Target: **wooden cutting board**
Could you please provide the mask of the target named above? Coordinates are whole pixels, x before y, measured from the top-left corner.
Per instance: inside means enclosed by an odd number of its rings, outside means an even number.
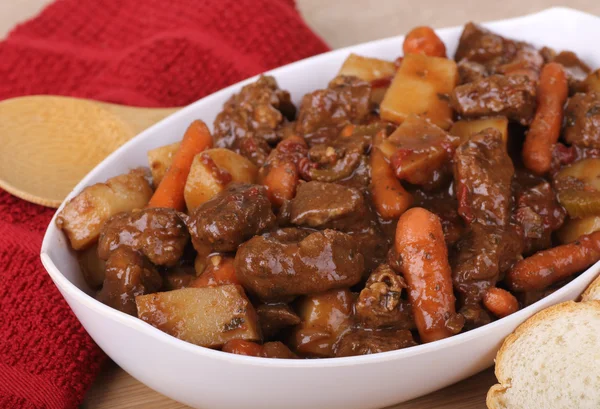
[[[111,361],[101,373],[87,395],[86,401],[81,407],[85,409],[188,409],[189,407],[168,398],[150,389],[133,378]],[[485,409],[485,399],[487,391],[496,381],[491,368],[466,380],[426,396],[401,404],[386,409]]]

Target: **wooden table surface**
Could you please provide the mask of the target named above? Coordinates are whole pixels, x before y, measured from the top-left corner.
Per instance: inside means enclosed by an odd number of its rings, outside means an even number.
[[[104,369],[89,392],[82,409],[131,409],[135,408],[154,409],[186,409],[190,407],[172,400],[150,389],[136,380],[118,367],[115,363],[109,362]],[[485,409],[485,396],[490,386],[496,383],[492,368],[461,382],[426,396],[401,404],[390,407],[385,409]]]
[[[418,25],[440,27],[464,24],[467,20],[485,21],[512,17],[537,11],[554,6],[566,5],[565,0],[519,0],[485,1],[455,0],[451,2],[439,0],[420,0],[416,1],[382,0],[375,1],[367,0],[296,0],[299,9],[310,26],[334,48],[407,32],[411,28]],[[111,362],[103,370],[89,392],[83,408],[96,409],[124,409],[129,408],[160,409],[180,409],[188,407],[153,391],[137,381]],[[460,383],[418,399],[394,406],[389,409],[485,409],[485,396],[488,388],[496,381],[490,369]],[[0,39],[19,22],[34,15],[51,0],[0,0]],[[569,0],[568,5],[600,16],[600,0]]]

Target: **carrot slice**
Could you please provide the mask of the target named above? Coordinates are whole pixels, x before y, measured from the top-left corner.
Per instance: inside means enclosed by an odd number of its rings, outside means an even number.
[[[206,149],[212,147],[213,142],[208,128],[205,123],[199,120],[195,120],[190,125],[186,131],[180,146],[175,154],[171,165],[159,185],[151,199],[147,207],[155,207],[172,208],[181,211],[185,210],[184,190],[186,182],[194,157]]]

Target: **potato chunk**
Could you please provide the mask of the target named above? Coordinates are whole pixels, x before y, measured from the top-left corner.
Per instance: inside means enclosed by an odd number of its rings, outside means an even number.
[[[570,243],[576,240],[581,236],[593,233],[600,230],[600,216],[590,216],[582,219],[572,219],[567,221],[558,232],[557,235],[562,244]]]
[[[228,149],[215,148],[207,150],[195,157],[185,186],[184,195],[187,207],[190,212],[203,203],[209,200],[218,193],[224,190],[227,185],[232,182],[249,183],[254,183],[257,176],[258,168],[246,158]]]
[[[371,102],[377,105],[381,103],[394,75],[396,72],[396,65],[392,62],[375,58],[361,56],[351,53],[344,62],[337,75],[350,76],[354,76],[371,83]]]
[[[410,54],[404,57],[402,64],[395,76],[380,106],[381,117],[386,120],[401,123],[411,114],[422,115],[441,128],[448,129],[452,123],[452,110],[449,103],[449,95],[458,82],[458,72],[456,63],[448,59],[417,54]]]
[[[99,236],[101,228],[110,217],[118,213],[144,207],[151,198],[153,191],[146,177],[148,172],[143,168],[133,169],[128,173],[111,178],[105,182],[86,187],[82,192],[67,203],[56,219],[57,226],[64,231],[69,239],[73,249],[80,250],[87,248],[96,242]]]
[[[166,172],[171,165],[173,158],[181,143],[177,142],[175,143],[159,147],[152,150],[148,151],[147,155],[150,168],[152,174],[153,184],[156,188],[160,183]]]
[[[506,144],[508,136],[508,119],[502,115],[498,117],[495,117],[471,120],[462,120],[455,122],[449,132],[452,135],[460,137],[462,142],[467,141],[471,136],[480,132],[487,128],[492,128],[497,129],[501,134],[503,140]]]
[[[581,85],[581,91],[586,92],[594,91],[600,94],[600,69],[588,74],[588,75]]]
[[[234,339],[253,340],[261,340],[260,331],[254,309],[246,297],[241,287],[233,285],[223,285],[225,286],[198,288],[188,288],[136,297],[136,301],[139,318],[165,332],[182,340],[201,346],[213,348],[220,347],[228,341]]]
[[[567,211],[570,217],[574,219],[586,218],[590,216],[600,216],[600,159],[594,158],[588,158],[576,162],[569,166],[562,168],[554,178],[554,185],[558,192],[558,199],[560,203]]]
[[[384,78],[388,78],[394,76],[396,68],[393,62],[382,60],[376,58],[364,57],[351,53],[344,62],[337,75],[354,76],[366,81],[370,82]]]

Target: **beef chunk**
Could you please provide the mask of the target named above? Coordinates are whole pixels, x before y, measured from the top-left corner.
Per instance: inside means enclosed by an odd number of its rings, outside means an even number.
[[[217,147],[228,148],[247,157],[258,166],[262,165],[273,146],[281,139],[283,130],[282,125],[286,124],[286,118],[292,120],[295,114],[295,108],[291,102],[289,93],[280,89],[272,76],[261,76],[256,82],[244,86],[240,92],[232,96],[225,104],[223,110],[216,118],[214,124],[214,136]]]
[[[172,209],[164,208],[148,208],[146,209],[120,213],[114,216],[106,222],[101,232],[98,245],[98,254],[101,259],[107,260],[113,251],[122,246],[126,246],[141,252],[154,264],[165,266],[174,266],[183,255],[186,246],[189,240],[189,235],[184,222],[181,218],[179,213]]]
[[[313,144],[308,153],[308,161],[304,163],[301,169],[301,176],[306,180],[310,180],[324,182],[339,182],[346,181],[358,172],[356,171],[366,159],[365,154],[370,147],[374,136],[379,132],[385,132],[386,126],[380,122],[367,125],[359,125],[354,128],[352,134],[348,135],[341,135],[322,144]]]
[[[463,84],[473,82],[484,78],[489,75],[489,74],[485,66],[479,63],[463,59],[457,65],[459,76],[459,84]]]
[[[490,128],[477,134],[460,146],[455,153],[454,175],[459,206],[457,210],[469,228],[469,232],[457,245],[458,252],[453,264],[453,282],[460,295],[465,306],[478,306],[485,291],[497,282],[500,271],[499,266],[506,250],[504,241],[512,237],[509,226],[511,211],[511,183],[514,173],[514,168],[501,135],[498,131]]]
[[[594,91],[587,93],[578,93],[568,100],[565,112],[566,122],[564,137],[567,142],[575,145],[592,148],[600,148],[600,95]]]
[[[195,209],[187,222],[194,247],[200,254],[207,255],[211,252],[234,252],[240,244],[254,236],[274,226],[276,219],[267,196],[266,189],[262,186],[237,183],[232,183],[223,191],[218,194],[212,199]]]
[[[409,301],[401,299],[403,289],[407,287],[405,280],[399,275],[394,272],[388,264],[381,264],[369,277],[355,304],[355,316],[362,326],[369,328],[384,328],[411,329],[415,326]]]
[[[97,299],[107,305],[118,310],[137,317],[137,310],[135,300],[136,296],[157,292],[160,288],[162,284],[162,279],[154,267],[144,256],[128,247],[123,246],[112,251],[106,263],[105,278],[103,286],[97,295]]]
[[[455,60],[458,62],[465,60],[471,61],[482,64],[490,68],[493,68],[509,61],[513,58],[517,50],[517,44],[513,41],[496,34],[476,24],[469,22],[465,26],[461,35],[455,56]]]
[[[337,348],[336,355],[338,357],[364,355],[395,350],[417,345],[412,336],[411,332],[407,330],[395,330],[391,329],[375,330],[356,328],[345,335],[340,341]]]
[[[515,218],[522,228],[525,246],[524,253],[529,254],[551,247],[552,243],[551,236],[553,232],[562,226],[566,215],[566,211],[558,202],[554,191],[548,182],[545,181],[540,184],[527,189],[520,193],[517,200],[517,209],[515,213]]]
[[[239,247],[235,259],[235,273],[245,289],[254,294],[264,301],[287,301],[295,296],[320,292],[335,288],[348,287],[359,282],[364,270],[364,258],[358,251],[357,243],[347,234],[332,230],[323,230],[309,235],[297,242],[283,242],[268,234],[254,237]]]
[[[569,89],[572,93],[581,88],[581,84],[586,78],[591,71],[590,67],[578,58],[578,57],[574,52],[568,51],[562,51],[557,55],[553,56],[552,61],[560,64],[563,66],[568,79]]]
[[[296,196],[291,202],[290,220],[294,224],[307,226],[315,228],[332,228],[340,230],[353,227],[356,221],[364,218],[367,210],[363,196],[357,189],[345,187],[335,183],[313,182],[302,183],[298,188]]]
[[[460,39],[455,58],[460,63],[467,61],[476,63],[484,67],[488,74],[520,74],[529,76],[533,80],[537,79],[544,61],[542,54],[529,44],[508,39],[491,32],[473,23],[466,24]]]
[[[262,334],[265,339],[269,339],[278,333],[281,329],[299,324],[301,320],[299,316],[285,303],[277,303],[273,304],[262,304],[257,307],[256,310],[258,316]]]
[[[299,111],[296,126],[296,131],[306,138],[309,145],[324,143],[329,139],[336,136],[338,131],[346,124],[364,121],[370,113],[370,101],[371,87],[369,83],[355,77],[343,76],[338,76],[331,81],[326,89],[315,91],[304,96]]]
[[[368,206],[362,193],[355,188],[347,187],[339,184],[318,182],[309,182],[300,185],[295,198],[290,203],[290,220],[292,224],[321,229],[335,229],[350,234],[353,240],[358,243],[358,249],[364,256],[366,272],[369,272],[384,260],[389,246],[389,241],[381,232],[373,211]]]
[[[519,75],[509,76],[493,75],[474,82],[458,86],[453,91],[450,97],[451,106],[463,117],[468,118],[497,115],[503,115],[523,125],[530,124],[535,112],[536,104],[536,86],[534,81],[525,76]]]
[[[446,243],[450,246],[458,241],[463,234],[465,229],[464,223],[457,210],[458,204],[456,198],[448,189],[432,192],[425,192],[421,190],[416,190],[413,194],[415,206],[424,207],[438,216],[442,225],[443,230]]]

